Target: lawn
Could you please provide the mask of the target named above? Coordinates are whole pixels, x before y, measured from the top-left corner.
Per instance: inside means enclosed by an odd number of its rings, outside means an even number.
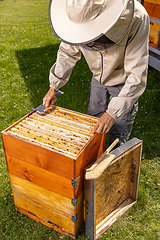
[[[48,77],[50,68],[55,61],[56,57],[56,53],[59,45],[59,41],[54,35],[51,29],[48,18],[48,10],[49,0],[0,0],[0,68],[0,132],[31,111],[32,107],[36,107],[42,103],[42,100],[49,87]],[[139,110],[135,120],[131,137],[136,137],[143,140],[143,152],[141,168],[138,202],[118,221],[106,232],[101,237],[102,240],[108,239],[156,240],[160,239],[160,202],[160,183],[159,179],[160,171],[160,73],[149,66],[147,89],[139,100]],[[71,238],[58,233],[36,222],[21,214],[15,210],[5,160],[2,142],[0,139],[0,239],[7,240],[19,239],[32,240],[62,239],[66,240]],[[92,76],[83,56],[74,69],[68,84],[61,89],[65,94],[58,99],[56,105],[79,112],[87,113],[88,99],[88,93],[90,82]],[[83,226],[77,238],[78,240],[86,239]]]

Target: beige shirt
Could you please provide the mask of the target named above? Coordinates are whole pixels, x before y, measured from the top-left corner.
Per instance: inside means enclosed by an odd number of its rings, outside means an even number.
[[[62,42],[59,47],[56,63],[51,67],[49,79],[50,81],[50,86],[56,90],[58,90],[67,83],[74,67],[76,63],[81,57],[81,53],[83,54],[90,69],[95,79],[103,85],[109,86],[113,86],[124,83],[124,85],[118,96],[112,98],[108,106],[107,112],[115,119],[127,113],[137,99],[141,96],[145,89],[147,81],[148,57],[148,47],[149,25],[149,18],[147,13],[141,4],[137,1],[135,1],[135,10],[127,17],[128,10],[124,13],[120,20],[111,30],[106,36],[109,36],[112,41],[117,41],[119,36],[120,41],[116,45],[109,49],[101,52],[88,51],[79,46],[68,45],[68,44]],[[120,28],[120,23],[126,18],[127,29],[124,27],[125,31],[122,38],[122,34],[123,28]],[[128,24],[127,21],[131,21]]]

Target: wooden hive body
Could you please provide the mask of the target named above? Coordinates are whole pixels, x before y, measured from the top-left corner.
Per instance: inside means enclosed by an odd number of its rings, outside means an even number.
[[[159,15],[160,11],[160,0],[144,0],[143,3],[143,5],[148,13],[150,17],[154,17],[160,19],[160,13]]]
[[[145,0],[141,2],[148,13],[150,18],[150,26],[149,41],[149,45],[154,48],[159,49],[160,47],[160,0]],[[158,55],[156,55],[154,54],[157,59]]]
[[[138,196],[138,191],[140,168],[141,157],[142,149],[142,141],[136,138],[134,138],[124,144],[111,152],[115,157],[110,164],[105,170],[101,176],[93,180],[85,180],[84,184],[85,206],[85,223],[86,235],[92,240],[94,240],[98,238],[129,209],[137,202]],[[105,156],[105,152],[104,154],[101,156]]]
[[[149,41],[149,45],[155,48],[159,49],[160,47],[160,20],[152,19],[150,21],[150,28]]]
[[[83,210],[83,169],[89,164],[93,162],[104,152],[105,142],[105,135],[98,134],[92,135],[92,129],[98,118],[96,118],[58,107],[53,106],[44,115],[40,115],[33,111],[5,130],[1,133],[4,147],[6,160],[15,206],[20,212],[26,214],[33,219],[59,232],[75,238],[80,228],[84,221]]]

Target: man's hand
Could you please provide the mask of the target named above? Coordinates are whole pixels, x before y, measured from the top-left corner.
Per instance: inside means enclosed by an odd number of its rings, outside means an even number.
[[[105,113],[100,117],[95,126],[96,127],[94,127],[92,132],[95,133],[95,132],[100,133],[107,133],[109,131],[113,124],[115,120],[114,119],[111,115],[106,112],[107,113]]]
[[[56,102],[57,98],[55,95],[57,91],[53,88],[50,88],[49,90],[43,99],[43,106],[44,104],[47,108],[48,107],[52,105]]]

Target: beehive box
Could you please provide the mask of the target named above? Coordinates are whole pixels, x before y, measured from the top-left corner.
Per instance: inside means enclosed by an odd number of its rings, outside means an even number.
[[[151,19],[150,22],[150,28],[149,41],[149,45],[153,47],[158,49],[159,47],[160,49],[160,21],[156,19]]]
[[[86,235],[92,240],[94,240],[98,238],[110,227],[129,209],[137,202],[138,195],[138,191],[140,168],[141,157],[142,151],[142,141],[136,138],[134,138],[112,151],[111,154],[115,155],[115,157],[110,164],[105,170],[101,176],[96,179],[92,180],[85,180],[84,184],[85,204],[85,227]],[[102,156],[102,158],[105,157],[105,152]]]
[[[154,17],[160,19],[160,0],[144,0],[143,3],[144,8],[145,8],[148,13],[150,17]]]
[[[160,48],[160,31],[156,31],[152,29],[150,29],[149,40],[149,45],[157,49]]]
[[[44,115],[40,115],[33,111],[5,130],[1,133],[3,141],[8,171],[16,209],[22,213],[27,215],[33,219],[59,232],[75,238],[80,228],[84,221],[83,172],[84,167],[96,160],[101,155],[104,150],[105,144],[105,135],[99,134],[92,135],[92,129],[98,119],[96,118],[58,107],[54,106],[46,111]]]

